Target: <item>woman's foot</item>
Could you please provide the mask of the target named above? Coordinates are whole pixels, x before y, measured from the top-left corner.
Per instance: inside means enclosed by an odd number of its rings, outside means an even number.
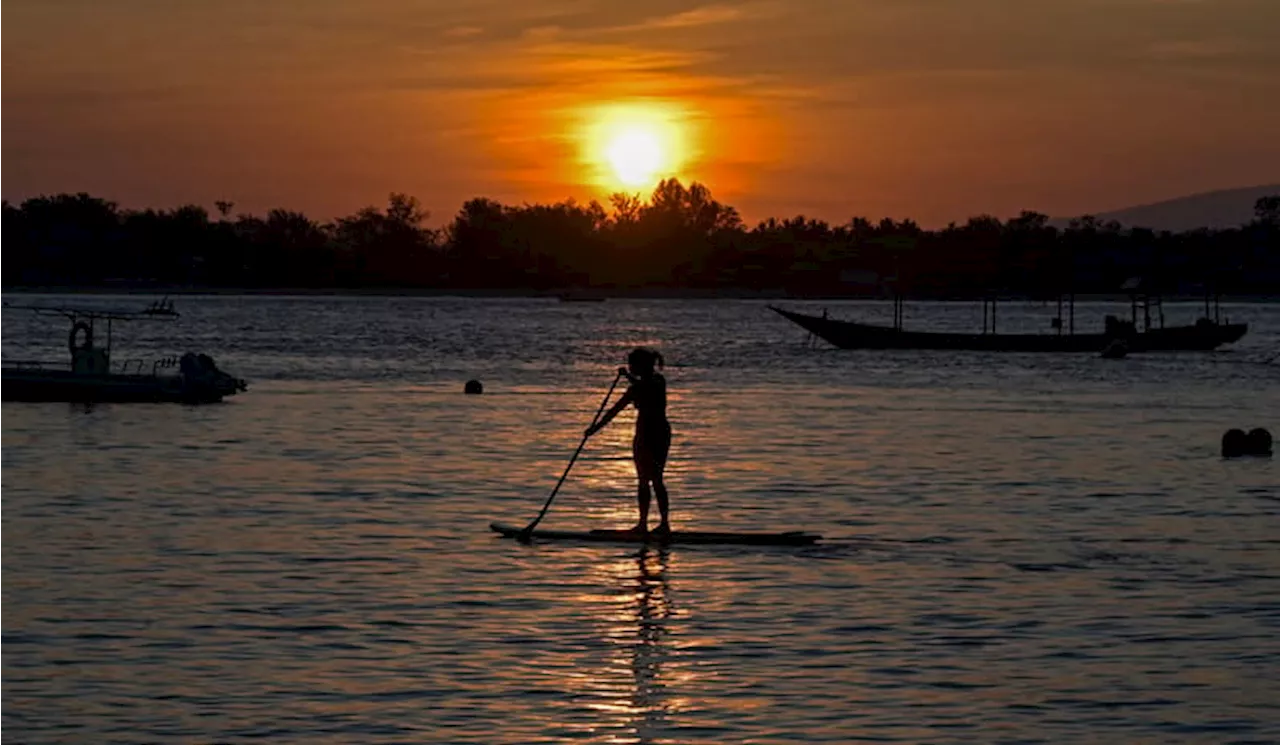
[[[669,537],[672,531],[668,522],[662,522],[653,532],[654,535],[662,538]]]
[[[648,534],[648,529],[647,524],[643,523],[639,523],[624,532],[630,535],[642,536]]]

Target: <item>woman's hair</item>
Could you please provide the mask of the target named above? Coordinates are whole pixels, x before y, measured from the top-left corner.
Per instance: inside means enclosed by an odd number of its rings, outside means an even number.
[[[651,371],[655,368],[662,369],[664,365],[664,360],[662,354],[656,351],[645,347],[637,347],[630,352],[628,356],[628,365],[634,369]]]

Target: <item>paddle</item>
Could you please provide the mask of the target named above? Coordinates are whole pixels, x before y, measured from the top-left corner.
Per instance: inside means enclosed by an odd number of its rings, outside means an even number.
[[[523,541],[527,541],[535,527],[545,515],[551,504],[570,472],[579,455],[585,446],[590,435],[584,432],[581,442],[573,454],[562,475],[550,494],[536,518],[520,532],[518,538]],[[594,426],[598,421],[623,374],[620,369],[613,381],[593,418],[591,425]]]

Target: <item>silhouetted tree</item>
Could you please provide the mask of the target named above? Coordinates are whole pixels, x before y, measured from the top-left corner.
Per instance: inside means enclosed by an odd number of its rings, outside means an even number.
[[[5,214],[6,258],[16,257],[20,275],[27,281],[38,283],[59,283],[96,284],[113,275],[113,269],[119,249],[119,230],[121,218],[117,205],[113,202],[78,193],[36,197],[23,202],[18,212]]]
[[[1037,212],[1023,210],[1018,217],[1009,220],[1005,225],[1004,249],[1007,260],[1012,264],[1017,275],[1015,286],[1034,289],[1035,294],[1041,297],[1049,297],[1069,292],[1074,284],[1073,270],[1068,257],[1060,250],[1058,231],[1050,225],[1048,216]]]
[[[383,213],[374,207],[366,207],[351,216],[339,219],[332,228],[338,247],[334,264],[335,274],[348,286],[382,286],[430,287],[436,285],[438,278],[437,246],[438,234],[422,225],[429,215],[416,198],[394,192],[389,198],[387,210]]]
[[[278,209],[269,210],[266,220],[243,216],[236,224],[236,231],[245,249],[238,258],[247,274],[245,283],[254,286],[279,287],[332,287],[336,281],[334,253],[327,233],[320,225],[300,212]]]
[[[505,207],[496,201],[484,198],[477,198],[465,202],[447,231],[447,250],[450,285],[467,288],[485,287],[487,283],[509,278],[513,254],[512,245],[513,241],[512,228]]]
[[[6,247],[5,265],[10,269],[5,281],[12,285],[14,277],[19,277],[22,283],[29,283],[39,281],[35,278],[39,257],[34,254],[34,249],[27,233],[26,218],[22,210],[14,206],[6,198],[0,207],[0,226],[3,226],[3,240]]]
[[[1256,200],[1254,210],[1257,221],[1266,224],[1274,226],[1280,226],[1280,195],[1269,195]]]
[[[378,287],[550,289],[577,286],[779,290],[808,295],[866,294],[891,289],[917,295],[960,297],[999,293],[1044,297],[1066,292],[1116,292],[1129,277],[1142,276],[1148,288],[1185,291],[1200,287],[1255,292],[1280,291],[1280,196],[1262,198],[1255,206],[1256,220],[1238,229],[1160,233],[1083,215],[1058,231],[1042,213],[1024,212],[1006,222],[986,214],[930,232],[910,220],[853,218],[838,226],[802,215],[762,220],[748,230],[735,209],[716,200],[704,184],[661,181],[646,200],[626,193],[611,196],[608,210],[597,202],[508,205],[484,198],[467,201],[442,231],[426,227],[427,211],[411,195],[391,194],[384,210],[370,206],[323,226],[300,212],[279,209],[229,220],[233,202],[215,202],[219,218],[212,222],[206,209],[192,204],[171,209],[120,210],[116,204],[84,194],[42,196],[2,206],[7,282],[21,286],[61,284],[89,286],[111,283],[221,287]]]
[[[610,202],[613,209],[613,220],[616,225],[629,225],[638,222],[644,205],[638,194],[615,193],[610,196]]]

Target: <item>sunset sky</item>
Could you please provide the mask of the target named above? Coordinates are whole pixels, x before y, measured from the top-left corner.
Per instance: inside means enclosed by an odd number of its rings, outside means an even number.
[[[12,201],[41,193],[82,190],[137,208],[233,200],[239,213],[284,206],[326,221],[403,191],[419,197],[440,223],[474,195],[510,202],[603,198],[612,190],[640,190],[665,174],[700,181],[750,220],[801,213],[840,222],[854,215],[910,217],[930,226],[984,212],[1007,217],[1024,208],[1072,216],[1214,189],[1280,182],[1280,0],[764,0],[744,3],[473,0],[6,0],[3,4],[3,197]]]

